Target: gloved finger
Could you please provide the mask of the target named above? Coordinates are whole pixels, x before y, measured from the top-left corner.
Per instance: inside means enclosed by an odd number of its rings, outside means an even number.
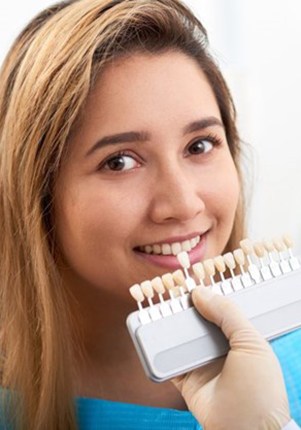
[[[172,379],[171,382],[181,391],[184,384],[188,382],[200,387],[204,386],[206,384],[218,375],[219,375],[224,365],[225,357],[216,359],[214,362],[209,363],[205,365],[200,369],[196,369],[194,372],[178,376]]]

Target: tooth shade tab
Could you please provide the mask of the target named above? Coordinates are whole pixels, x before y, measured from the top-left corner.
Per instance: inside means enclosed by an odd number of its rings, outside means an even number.
[[[190,240],[187,240],[182,243],[182,247],[183,251],[189,252],[192,249]]]
[[[243,251],[246,255],[248,255],[252,254],[253,250],[253,247],[252,243],[250,239],[247,238],[241,241],[240,242],[240,246]]]
[[[177,255],[177,258],[179,262],[182,267],[188,269],[190,266],[190,261],[188,253],[185,251],[183,251]]]
[[[264,246],[267,251],[268,252],[270,253],[274,251],[275,249],[273,242],[270,240],[264,240],[263,243]]]
[[[206,275],[205,276],[205,271],[202,263],[201,262],[194,264],[192,267],[193,272],[198,279],[202,280],[204,279]]]
[[[233,255],[235,259],[235,260],[239,266],[241,272],[240,279],[242,284],[244,288],[247,288],[253,285],[254,283],[249,273],[244,270],[245,259],[245,255],[243,251],[240,248],[233,251]]]
[[[163,285],[165,286],[167,290],[170,290],[175,287],[175,285],[172,274],[171,273],[167,273],[163,275],[162,278]]]
[[[242,249],[237,249],[233,251],[233,254],[234,258],[239,265],[243,266],[245,263],[245,257],[244,253]]]
[[[182,270],[179,269],[172,273],[172,275],[174,280],[177,285],[181,286],[185,286],[185,277],[182,271]]]
[[[279,264],[281,271],[283,274],[288,273],[292,270],[291,266],[288,261],[288,260],[285,259],[283,255],[283,252],[285,249],[284,243],[281,241],[282,240],[277,238],[273,240],[273,242],[278,253],[280,260]]]
[[[257,242],[255,243],[254,244],[254,249],[255,253],[258,258],[263,258],[265,254],[265,250],[266,251],[264,246],[261,242]]]
[[[151,299],[154,297],[154,292],[151,281],[147,280],[141,283],[141,287],[142,291],[146,298]]]
[[[159,276],[158,276],[153,279],[152,279],[151,283],[154,290],[158,294],[160,302],[159,304],[159,308],[162,316],[164,317],[172,315],[172,312],[170,307],[168,303],[166,303],[163,297],[165,290],[162,280]]]
[[[277,251],[279,252],[283,252],[285,248],[284,249],[284,245],[283,243],[279,238],[278,240],[277,238],[273,240],[274,245]]]
[[[231,252],[227,252],[229,253],[224,254],[223,258],[226,265],[230,270],[234,270],[236,266],[235,260],[233,254]]]
[[[165,290],[162,280],[159,276],[157,277],[155,277],[151,282],[153,288],[156,292],[156,293],[160,294],[164,294]]]
[[[283,241],[287,249],[287,251],[289,255],[289,264],[292,270],[296,270],[300,268],[300,262],[297,257],[294,256],[292,250],[293,242],[291,238],[288,234],[287,234],[283,236]]]
[[[176,300],[174,294],[175,288],[175,284],[171,273],[167,273],[162,276],[162,280],[164,285],[168,291],[171,300],[170,305],[172,312],[175,313],[179,312],[183,309],[177,299]]]
[[[151,320],[150,316],[146,309],[143,308],[141,303],[142,303],[145,298],[143,294],[142,290],[139,284],[134,284],[129,290],[131,295],[137,303],[139,311],[139,319],[141,323],[142,324],[146,324],[150,322]]]
[[[255,255],[256,254],[260,261],[261,266],[260,271],[261,277],[262,275],[263,280],[268,280],[273,278],[273,275],[269,266],[264,263],[264,259],[263,259],[266,253],[266,250],[263,244],[264,243],[258,242],[254,244]]]
[[[171,291],[173,295],[174,298],[180,297],[181,296],[181,292],[179,287],[177,286],[176,286],[172,288]]]
[[[130,287],[129,291],[131,295],[137,303],[139,303],[143,302],[145,298],[141,288],[139,284],[134,284],[134,285]]]
[[[204,261],[203,260],[203,265],[205,272],[208,276],[214,276],[216,271],[215,272],[215,267],[213,259],[208,259]]]
[[[225,272],[226,270],[226,266],[223,258],[220,254],[220,256],[216,256],[214,259],[214,263],[217,270],[221,273]]]
[[[282,239],[284,243],[287,248],[292,248],[293,246],[293,241],[290,235],[289,234],[285,234],[282,238]]]

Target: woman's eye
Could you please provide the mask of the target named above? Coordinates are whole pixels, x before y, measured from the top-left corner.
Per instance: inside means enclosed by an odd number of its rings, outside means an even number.
[[[199,139],[190,145],[188,150],[190,154],[194,155],[206,153],[212,150],[214,146],[214,144],[208,140],[204,139]]]
[[[132,156],[124,154],[118,154],[113,156],[106,160],[106,161],[103,165],[104,170],[119,171],[125,171],[130,170],[138,166],[139,164]]]

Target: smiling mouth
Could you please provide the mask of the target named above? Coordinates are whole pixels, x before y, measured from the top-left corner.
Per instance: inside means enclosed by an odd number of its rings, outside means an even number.
[[[175,256],[183,251],[189,252],[195,248],[199,243],[203,235],[197,235],[193,238],[188,240],[171,243],[166,243],[147,245],[135,248],[136,251],[141,252],[147,254],[160,255],[164,255],[168,256],[172,255]]]

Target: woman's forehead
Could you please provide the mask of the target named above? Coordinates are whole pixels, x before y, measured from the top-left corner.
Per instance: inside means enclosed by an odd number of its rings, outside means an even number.
[[[155,128],[170,121],[175,128],[178,124],[174,122],[182,118],[183,122],[179,126],[184,127],[189,121],[196,120],[202,117],[213,116],[220,118],[219,109],[213,92],[204,74],[196,61],[179,52],[170,52],[165,54],[155,55],[149,55],[137,54],[113,63],[102,73],[90,94],[85,105],[81,123],[82,127],[102,128],[103,133],[108,134],[113,129],[120,132],[137,125],[149,128]]]

